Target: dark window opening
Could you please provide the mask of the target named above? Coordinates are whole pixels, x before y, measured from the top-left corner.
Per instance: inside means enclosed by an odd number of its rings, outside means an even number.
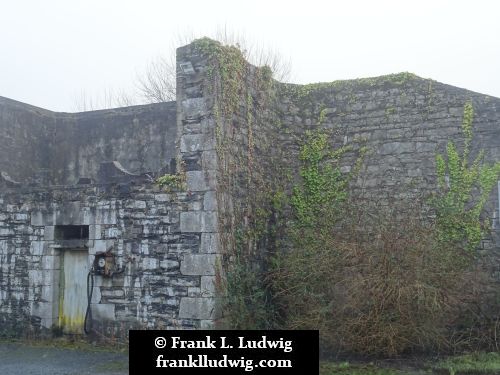
[[[89,225],[57,225],[54,229],[54,240],[89,240]]]

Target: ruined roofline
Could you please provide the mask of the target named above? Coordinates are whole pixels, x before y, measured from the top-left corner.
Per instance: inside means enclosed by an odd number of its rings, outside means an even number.
[[[430,83],[452,92],[469,95],[471,98],[481,96],[481,97],[500,101],[499,97],[475,91],[445,83],[429,78],[424,78],[414,73],[405,71],[405,72],[394,73],[377,76],[366,77],[309,83],[292,83],[279,81],[273,78],[273,80],[278,86],[278,90],[285,91],[289,90],[293,93],[299,92],[299,96],[307,95],[315,91],[348,89],[351,90],[356,88],[371,87],[375,88],[387,85],[392,85],[396,86],[411,83]],[[196,49],[201,50],[201,54],[211,54],[220,52],[221,49],[235,49],[240,50],[241,55],[247,64],[256,69],[264,66],[258,66],[250,62],[238,46],[223,43],[207,37],[203,37],[194,40],[190,43],[178,48],[177,55],[186,49]]]
[[[74,112],[56,111],[49,110],[26,103],[9,98],[0,96],[0,107],[9,107],[15,109],[33,112],[39,115],[48,116],[78,117],[96,114],[100,115],[110,113],[117,113],[134,112],[145,109],[159,107],[167,107],[176,105],[176,101],[172,101],[156,103],[142,104],[122,107],[118,107],[94,110]]]
[[[332,90],[338,91],[345,90],[349,90],[361,88],[380,88],[386,86],[397,86],[414,83],[421,84],[432,84],[434,88],[439,87],[450,92],[463,94],[467,93],[471,97],[481,97],[499,101],[500,103],[500,97],[490,95],[445,83],[429,78],[424,78],[410,72],[400,72],[378,76],[341,80],[337,80],[329,82],[319,82],[303,84],[277,82],[286,90],[294,92],[301,92],[308,94],[315,92],[320,92]]]

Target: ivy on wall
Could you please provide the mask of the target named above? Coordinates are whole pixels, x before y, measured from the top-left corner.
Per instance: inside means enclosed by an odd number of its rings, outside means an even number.
[[[484,153],[482,149],[470,164],[469,162],[471,145],[473,137],[472,126],[474,111],[472,104],[468,102],[464,107],[462,130],[464,138],[464,147],[461,155],[452,141],[448,142],[445,155],[440,154],[436,155],[436,169],[438,181],[438,189],[437,196],[432,199],[431,203],[436,212],[436,216],[439,240],[443,243],[454,243],[465,246],[468,251],[475,251],[484,235],[484,226],[481,220],[481,214],[489,196],[500,175],[500,161],[493,164],[484,162]]]

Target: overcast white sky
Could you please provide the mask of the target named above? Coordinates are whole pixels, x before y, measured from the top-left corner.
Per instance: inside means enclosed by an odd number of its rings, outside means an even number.
[[[494,96],[500,97],[500,1],[422,0],[417,1],[377,0],[322,1],[222,0],[0,0],[0,95],[52,110],[74,111],[78,95],[84,92],[95,97],[107,90],[132,90],[135,77],[151,59],[160,54],[168,54],[175,40],[182,34],[211,35],[218,28],[224,27],[245,35],[248,40],[276,49],[292,61],[292,82],[304,83],[373,76],[404,71]]]

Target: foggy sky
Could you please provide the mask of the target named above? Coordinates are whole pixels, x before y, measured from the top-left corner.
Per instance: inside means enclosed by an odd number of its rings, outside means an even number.
[[[225,28],[244,35],[247,40],[275,49],[292,62],[292,82],[305,83],[374,76],[404,71],[500,98],[500,21],[500,1],[441,1],[365,0],[338,1],[186,0],[179,1],[153,0],[0,0],[0,95],[52,110],[74,111],[80,95],[99,96],[107,90],[133,91],[135,78],[153,58],[161,54],[168,55],[181,36],[212,36],[217,29]]]

